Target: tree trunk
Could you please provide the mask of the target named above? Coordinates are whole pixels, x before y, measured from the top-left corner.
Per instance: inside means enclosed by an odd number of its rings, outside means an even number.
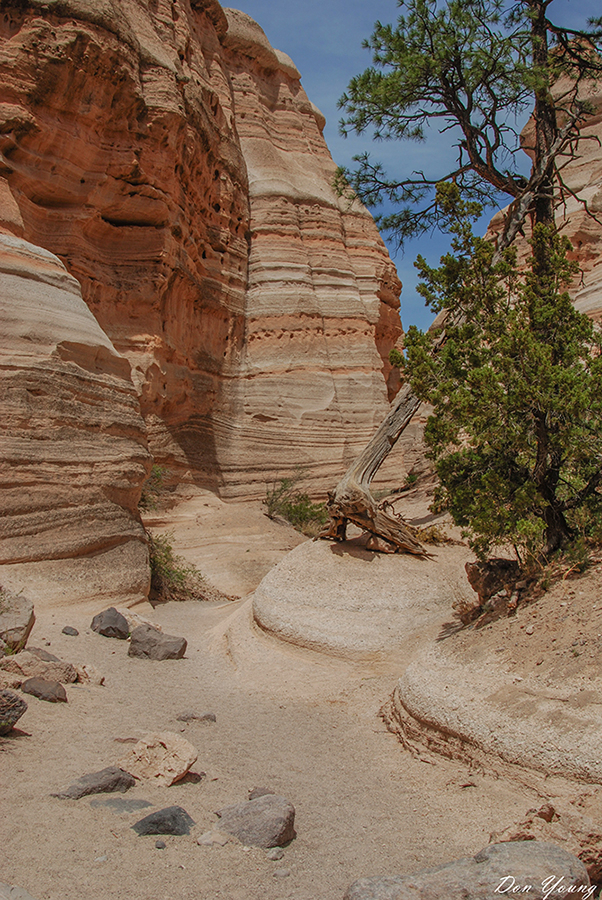
[[[413,393],[408,385],[404,385],[397,395],[387,416],[365,449],[348,470],[333,492],[328,494],[329,523],[319,537],[327,539],[345,540],[348,521],[392,544],[398,550],[422,556],[428,553],[417,539],[413,530],[399,517],[391,515],[377,505],[369,490],[370,482],[420,405],[420,401]]]

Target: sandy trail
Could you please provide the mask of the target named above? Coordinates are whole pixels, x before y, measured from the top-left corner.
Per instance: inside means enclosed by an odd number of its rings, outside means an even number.
[[[83,896],[137,900],[340,900],[348,884],[360,876],[411,872],[475,852],[487,844],[490,832],[519,818],[539,800],[533,789],[424,753],[424,761],[409,755],[378,716],[399,675],[400,660],[353,663],[283,644],[257,631],[248,599],[227,603],[183,603],[135,610],[190,643],[184,660],[157,662],[128,658],[126,643],[101,637],[88,629],[95,608],[40,611],[30,642],[75,663],[93,663],[106,675],[106,686],[67,686],[69,704],[48,704],[32,698],[20,724],[24,733],[1,742],[3,813],[0,829],[1,880],[25,887],[36,900],[80,900]],[[127,746],[114,740],[159,730],[179,731],[200,750],[194,770],[206,773],[199,783],[185,783],[166,788],[139,783],[124,797],[148,800],[156,808],[181,804],[197,823],[190,836],[165,838],[166,850],[155,849],[155,837],[137,837],[130,826],[147,812],[116,813],[109,807],[91,805],[91,798],[64,802],[49,796],[81,775],[117,762]],[[234,840],[223,847],[199,847],[194,839],[216,824],[215,809],[244,800],[252,787],[266,786],[290,799],[296,807],[297,838],[284,850],[284,859],[271,863],[261,849],[244,847]],[[251,583],[250,568],[236,575],[236,561],[247,548],[238,546],[213,567],[213,579],[222,590]],[[188,708],[216,713],[217,723],[178,723],[177,714]],[[252,545],[264,555],[283,553],[282,533],[274,540],[265,535]],[[215,522],[210,522],[212,542],[199,530],[198,547],[215,545]],[[67,623],[79,629],[79,637],[67,637],[60,632]],[[180,509],[176,531],[186,528]],[[180,551],[195,557],[192,542]],[[274,876],[282,868],[291,871],[288,877]],[[252,518],[261,511],[247,508]]]

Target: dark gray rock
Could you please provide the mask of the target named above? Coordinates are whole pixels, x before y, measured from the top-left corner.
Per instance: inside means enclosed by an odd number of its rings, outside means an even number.
[[[27,651],[43,661],[50,662],[55,662],[60,663],[63,661],[48,651],[43,648],[32,647],[28,647]]]
[[[129,634],[129,627],[126,618],[113,607],[111,607],[98,614],[94,617],[90,626],[92,630],[104,636],[124,640],[128,638]]]
[[[164,849],[166,848],[166,844],[165,842],[161,840],[157,840],[155,843],[155,848],[158,849]]]
[[[66,626],[62,629],[62,633],[69,636],[77,636],[79,635],[79,631],[75,628],[71,626]]]
[[[472,858],[466,858],[409,876],[393,876],[381,878],[361,878],[350,886],[344,896],[344,900],[439,900],[490,900],[498,896],[525,896],[532,900],[564,900],[568,897],[590,898],[588,873],[582,861],[555,844],[533,841],[492,844]]]
[[[156,660],[179,659],[184,656],[187,646],[187,641],[183,638],[165,634],[149,625],[144,624],[136,627],[132,633],[128,652],[129,656]]]
[[[67,694],[62,684],[57,681],[48,681],[42,678],[36,677],[28,679],[21,684],[21,690],[25,693],[33,695],[39,699],[51,702],[67,702]]]
[[[15,652],[24,648],[35,621],[33,603],[20,594],[16,594],[6,589],[0,588],[0,637],[11,651]]]
[[[116,813],[123,813],[136,812],[142,809],[149,808],[153,805],[149,802],[142,799],[117,797],[104,799],[96,798],[90,801],[90,806],[95,808],[102,807],[106,807],[111,809]]]
[[[34,900],[34,898],[26,891],[22,888],[4,883],[0,883],[0,900]]]
[[[193,710],[185,710],[176,717],[176,721],[182,721],[187,723],[192,721],[207,722],[216,722],[216,715],[211,712],[198,713]]]
[[[168,834],[177,835],[186,835],[190,833],[190,829],[195,823],[185,810],[181,807],[177,806],[172,806],[152,813],[135,823],[132,827],[138,835]]]
[[[7,689],[5,690],[0,690],[0,735],[8,734],[27,709],[27,705],[26,701],[13,691]]]
[[[284,797],[274,794],[267,794],[255,799],[221,809],[217,813],[220,818],[219,829],[236,837],[244,844],[262,847],[266,849],[286,844],[295,837],[294,823],[295,813],[294,806]]]
[[[97,772],[84,775],[63,791],[50,795],[60,799],[77,799],[91,794],[119,792],[124,793],[136,784],[135,778],[127,772],[115,766],[111,766]]]

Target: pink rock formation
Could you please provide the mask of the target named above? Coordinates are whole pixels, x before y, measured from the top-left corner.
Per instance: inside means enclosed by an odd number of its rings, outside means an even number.
[[[313,487],[331,487],[336,477],[362,448],[386,413],[387,397],[383,376],[389,374],[388,354],[401,332],[398,312],[400,283],[370,214],[358,203],[337,197],[332,186],[336,169],[322,136],[323,118],[304,93],[295,66],[286,55],[271,48],[261,28],[242,11],[225,9],[229,28],[223,40],[233,89],[233,109],[249,179],[251,242],[246,296],[244,353],[240,378],[235,385],[236,426],[220,450],[220,459],[229,495],[253,489],[262,494],[265,482],[298,464],[306,467]]]
[[[602,94],[599,84],[590,82],[583,85],[580,92],[582,98],[592,105],[592,113],[581,133],[577,157],[566,160],[562,172],[566,187],[563,192],[563,201],[556,212],[556,223],[573,244],[574,256],[582,270],[571,287],[571,295],[577,308],[597,321],[602,320]],[[534,141],[534,126],[531,120],[521,133],[521,143],[527,154]],[[527,240],[518,240],[517,245],[520,260],[525,259],[528,252]],[[496,234],[502,224],[502,214],[497,214],[490,224],[490,233]],[[567,83],[560,81],[555,90],[559,94],[566,90]],[[586,201],[586,207],[575,195]]]
[[[118,355],[81,298],[79,285],[56,257],[12,234],[0,233],[0,330],[3,352],[0,373],[0,407],[3,425],[0,447],[0,483],[3,515],[0,521],[0,584],[19,590],[24,587],[31,601],[47,603],[59,598],[118,597],[129,603],[144,596],[148,588],[148,558],[145,535],[136,510],[141,484],[150,466],[144,428],[128,361]]]
[[[399,281],[369,214],[359,206],[350,207],[332,192],[333,164],[321,134],[324,119],[306,97],[291,59],[271,47],[259,26],[242,13],[222,10],[216,0],[34,0],[5,9],[0,24],[0,175],[6,178],[3,197],[14,232],[56,254],[80,283],[82,296],[119,353],[130,359],[154,457],[178,474],[232,496],[262,496],[266,485],[298,464],[305,465],[313,487],[330,487],[382,417],[387,404],[388,351],[401,333],[398,310]]]

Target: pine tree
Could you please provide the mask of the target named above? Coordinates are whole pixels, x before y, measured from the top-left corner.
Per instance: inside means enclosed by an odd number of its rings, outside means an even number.
[[[492,243],[473,235],[470,221],[478,209],[460,200],[457,186],[441,186],[437,201],[453,235],[452,251],[442,259],[440,268],[431,268],[422,257],[418,260],[422,293],[433,310],[449,309],[454,320],[447,325],[444,345],[433,354],[437,335],[409,329],[407,371],[416,396],[433,404],[434,411],[426,426],[425,439],[440,479],[439,501],[450,510],[456,523],[466,528],[472,547],[483,559],[495,545],[510,544],[534,553],[542,548],[547,557],[579,534],[594,532],[602,506],[602,498],[596,490],[602,478],[602,337],[589,318],[575,309],[566,290],[577,268],[567,257],[571,244],[549,225],[537,224],[533,231],[528,272],[519,273],[514,252],[509,250],[494,264]]]

